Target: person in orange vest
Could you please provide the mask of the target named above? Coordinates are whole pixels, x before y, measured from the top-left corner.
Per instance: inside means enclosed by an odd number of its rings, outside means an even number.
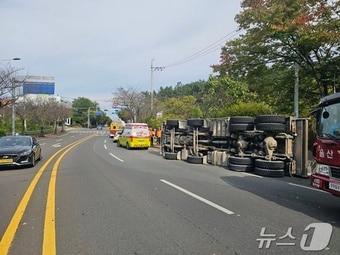
[[[155,134],[153,129],[151,128],[149,128],[150,138],[150,143],[152,147],[154,144],[154,138]]]
[[[157,131],[156,132],[157,144],[160,144],[161,140],[161,136],[162,132],[160,128],[159,128],[155,130]]]
[[[161,129],[156,129],[156,137],[159,138],[161,137]]]

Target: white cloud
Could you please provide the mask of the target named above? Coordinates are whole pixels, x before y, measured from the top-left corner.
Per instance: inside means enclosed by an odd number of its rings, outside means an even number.
[[[99,0],[95,1],[85,0],[62,0],[56,1],[34,0],[0,1],[0,21],[3,35],[0,41],[1,58],[8,58],[16,56],[22,57],[22,64],[30,74],[41,74],[54,75],[57,80],[57,91],[61,94],[67,96],[86,95],[110,95],[117,86],[138,86],[142,89],[148,89],[149,79],[149,67],[152,56],[156,59],[155,63],[161,65],[176,61],[189,55],[202,48],[236,28],[234,17],[239,10],[240,0],[234,0],[142,0]],[[211,71],[210,65],[218,62],[219,50],[211,54],[181,66],[175,67],[164,72],[156,74],[156,87],[163,85],[173,85],[178,81],[187,82],[207,77]]]

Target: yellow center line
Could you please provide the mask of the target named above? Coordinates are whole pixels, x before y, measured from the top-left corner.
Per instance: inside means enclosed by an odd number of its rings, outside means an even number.
[[[33,192],[42,175],[50,163],[57,155],[71,146],[75,144],[79,143],[79,140],[70,144],[59,150],[50,157],[43,165],[38,171],[32,180],[20,202],[7,227],[4,233],[0,242],[0,255],[7,255],[16,233],[19,225],[22,219]]]
[[[91,136],[86,139],[79,142],[71,146],[64,151],[59,157],[53,166],[49,183],[47,200],[45,214],[44,231],[43,242],[42,255],[56,255],[56,233],[55,229],[56,219],[55,214],[56,182],[57,174],[60,164],[62,160],[68,152],[81,143],[93,137]]]

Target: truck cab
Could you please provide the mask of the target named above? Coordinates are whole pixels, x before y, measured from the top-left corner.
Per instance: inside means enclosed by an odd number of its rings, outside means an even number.
[[[340,93],[335,93],[335,94],[322,98],[318,107],[315,112],[317,121],[317,137],[313,145],[313,155],[315,162],[311,179],[311,183],[313,187],[326,191],[336,196],[340,196]]]

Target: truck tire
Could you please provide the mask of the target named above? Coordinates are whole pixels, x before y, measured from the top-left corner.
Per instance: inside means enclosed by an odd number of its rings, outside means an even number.
[[[256,159],[255,162],[255,167],[256,167],[264,169],[268,169],[272,170],[283,169],[285,168],[285,162],[283,161],[272,161],[260,159]]]
[[[284,177],[285,173],[283,169],[275,169],[277,170],[269,169],[265,169],[257,167],[255,167],[254,173],[255,173],[262,176],[271,177]]]
[[[278,123],[257,123],[256,125],[256,129],[262,131],[279,132],[283,132],[287,131],[287,127],[286,124]]]
[[[253,117],[243,116],[235,116],[231,117],[229,122],[232,123],[241,124],[245,124],[254,123],[254,119]]]
[[[187,125],[191,127],[194,127],[198,128],[204,126],[204,119],[188,119],[187,121]]]
[[[280,115],[260,115],[255,118],[255,123],[278,123],[285,124],[287,119],[287,117]]]
[[[243,165],[233,164],[229,164],[228,167],[229,170],[240,172],[249,172],[253,171],[253,166],[251,165]]]
[[[229,164],[240,165],[248,165],[253,166],[253,159],[249,157],[242,157],[230,156],[229,159]]]
[[[177,160],[177,153],[169,152],[165,152],[164,154],[164,158],[168,160]]]
[[[190,155],[187,157],[187,162],[193,164],[203,164],[203,157]]]
[[[169,129],[178,128],[179,126],[179,122],[178,120],[170,119],[168,120],[166,120],[166,128]]]
[[[235,132],[250,131],[254,130],[254,124],[250,123],[246,124],[237,124],[233,123],[231,124],[230,124],[229,128],[230,132]]]

